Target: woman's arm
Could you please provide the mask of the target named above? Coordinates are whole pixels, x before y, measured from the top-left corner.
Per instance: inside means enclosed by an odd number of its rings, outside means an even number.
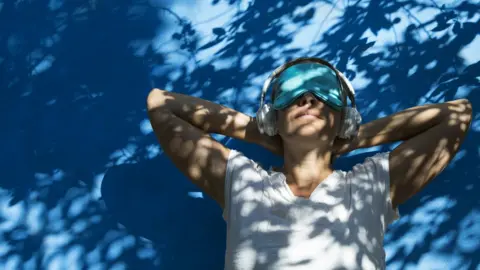
[[[357,138],[349,142],[341,142],[336,145],[338,153],[351,151],[355,149],[375,146],[381,144],[402,141],[389,155],[390,191],[394,208],[404,202],[423,188],[446,167],[458,150],[470,126],[472,117],[472,105],[466,98],[443,103],[418,106],[372,121],[361,126]]]
[[[430,104],[413,107],[396,113],[364,124],[359,127],[358,137],[349,140],[339,139],[334,144],[335,153],[339,155],[358,149],[371,147],[384,144],[407,140],[437,125],[443,121],[456,121],[452,117],[461,117],[462,123],[462,127],[467,128],[468,120],[471,116],[471,105],[469,101],[465,99],[456,100],[437,104]]]
[[[276,154],[282,155],[281,142],[279,136],[271,137],[260,133],[257,127],[256,119],[233,109],[203,99],[182,94],[155,89],[151,92],[156,96],[153,107],[159,108],[170,111],[176,116],[208,134],[218,134],[252,143],[257,144]]]
[[[251,117],[226,107],[202,99],[157,89],[153,89],[147,97],[147,109],[149,118],[155,134],[164,152],[178,169],[212,198],[223,208],[225,201],[224,192],[227,162],[230,150],[222,144],[211,137],[209,133],[216,133],[258,144],[269,149],[278,151],[272,138],[264,137],[258,132],[256,123]]]

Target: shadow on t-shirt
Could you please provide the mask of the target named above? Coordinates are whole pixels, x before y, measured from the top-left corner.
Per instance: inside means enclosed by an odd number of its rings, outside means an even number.
[[[155,247],[162,267],[166,269],[222,269],[224,262],[226,227],[222,217],[222,210],[213,200],[204,194],[181,173],[164,154],[159,157],[133,164],[123,164],[110,168],[106,173],[103,180],[101,189],[103,199],[109,212],[114,220],[126,227],[128,231],[137,236],[145,237],[153,242]],[[271,166],[282,166],[283,159],[258,146],[233,139],[228,141],[227,146],[240,151],[267,169]],[[375,154],[371,152],[346,158],[339,158],[335,163],[335,169],[349,170],[354,165],[361,162],[367,157]]]

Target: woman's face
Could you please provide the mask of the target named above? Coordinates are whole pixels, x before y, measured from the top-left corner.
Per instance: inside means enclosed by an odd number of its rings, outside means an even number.
[[[306,93],[285,109],[277,111],[277,127],[280,135],[284,141],[294,140],[299,142],[314,141],[333,141],[339,132],[341,117],[341,112],[333,109],[310,93]]]

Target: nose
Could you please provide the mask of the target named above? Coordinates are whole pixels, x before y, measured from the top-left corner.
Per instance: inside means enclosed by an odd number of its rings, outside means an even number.
[[[304,106],[308,104],[311,106],[313,106],[317,105],[319,101],[318,100],[313,94],[309,93],[305,93],[299,100],[299,106]]]

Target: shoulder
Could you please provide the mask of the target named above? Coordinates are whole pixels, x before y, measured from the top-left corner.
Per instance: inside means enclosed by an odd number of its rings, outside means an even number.
[[[245,155],[240,151],[231,148],[228,158],[225,181],[225,206],[223,216],[226,222],[230,219],[229,214],[232,210],[231,208],[236,206],[241,198],[247,197],[251,197],[251,190],[245,187],[254,185],[252,186],[258,187],[258,183],[262,183],[268,173],[263,169],[261,165]]]
[[[360,163],[355,164],[349,172],[354,175],[361,177],[376,178],[389,178],[389,161],[390,151],[377,153],[369,157],[366,157],[363,162],[358,162]]]
[[[235,167],[239,167],[241,166],[245,167],[249,167],[257,169],[262,168],[260,164],[252,159],[247,157],[244,153],[240,151],[235,149],[231,149],[228,158],[228,164],[227,166]]]
[[[385,152],[380,152],[373,155],[365,158],[363,162],[358,163],[353,166],[353,169],[358,168],[362,168],[367,167],[373,169],[378,166],[383,167],[386,165],[388,165],[390,153],[389,151]]]
[[[370,208],[378,210],[378,213],[382,214],[383,229],[385,230],[387,225],[400,217],[398,209],[393,207],[390,192],[390,171],[389,167],[390,151],[386,152],[381,152],[365,158],[364,161],[353,166],[352,170],[348,172],[351,187],[353,192],[361,194],[360,198],[369,198]]]
[[[231,179],[233,178],[237,178],[241,176],[246,174],[250,174],[254,173],[264,175],[262,174],[268,173],[261,164],[248,157],[242,152],[238,150],[231,149],[228,157],[227,166],[227,173],[226,177]]]

